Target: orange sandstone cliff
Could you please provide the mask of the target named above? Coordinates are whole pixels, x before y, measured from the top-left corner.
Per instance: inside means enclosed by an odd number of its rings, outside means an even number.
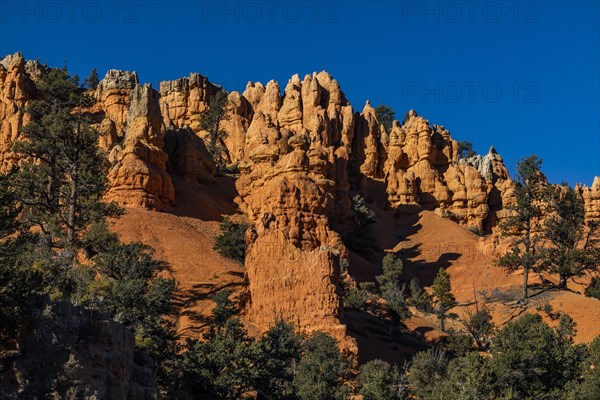
[[[382,210],[401,213],[427,210],[477,231],[490,231],[505,214],[504,206],[512,200],[512,182],[500,156],[492,147],[486,155],[459,160],[457,143],[443,126],[432,125],[411,109],[404,124],[395,121],[389,132],[379,124],[374,108],[367,102],[361,112],[355,111],[334,78],[325,71],[300,78],[294,74],[283,91],[275,80],[265,84],[250,82],[243,93],[229,93],[228,117],[220,127],[226,131],[224,162],[238,166],[239,174],[235,179],[235,204],[254,226],[247,234],[246,281],[246,322],[257,331],[265,331],[279,318],[290,320],[302,329],[328,331],[353,351],[355,343],[347,337],[339,289],[340,261],[350,255],[341,238],[355,217],[350,198],[356,194],[382,193]],[[219,87],[197,73],[177,80],[161,82],[159,92],[147,84],[141,85],[135,72],[110,70],[93,94],[97,102],[88,112],[100,134],[99,146],[106,152],[110,185],[106,198],[129,208],[171,211],[180,204],[190,205],[189,198],[179,197],[174,182],[184,188],[200,184],[215,185],[215,166],[203,140],[207,133],[200,129],[199,116],[208,108],[210,100]],[[0,61],[0,170],[4,172],[20,161],[11,151],[12,144],[19,139],[19,129],[27,122],[26,103],[36,96],[35,81],[46,68],[17,54]],[[600,178],[596,177],[592,187],[577,186],[584,200],[588,219],[600,220]],[[204,208],[199,202],[190,207]]]

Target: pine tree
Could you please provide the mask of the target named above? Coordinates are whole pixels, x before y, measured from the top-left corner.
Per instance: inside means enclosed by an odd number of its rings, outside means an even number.
[[[37,258],[46,254],[40,254],[40,249],[36,244],[38,240],[37,234],[21,230],[18,218],[20,211],[20,206],[16,200],[16,195],[11,189],[8,184],[10,177],[6,175],[0,175],[0,321],[0,349],[7,350],[16,347],[17,334],[22,323],[29,314],[29,302],[31,297],[42,292],[44,279],[44,270],[33,267]]]
[[[498,264],[508,270],[523,269],[522,299],[526,299],[528,295],[528,280],[529,272],[533,269],[539,269],[540,255],[537,250],[540,240],[540,236],[536,231],[538,222],[542,214],[542,204],[544,192],[545,178],[540,169],[542,161],[534,154],[519,161],[517,165],[517,173],[515,179],[515,192],[516,202],[505,207],[510,214],[500,226],[504,235],[514,237],[515,243],[511,251],[498,259]]]
[[[256,376],[253,380],[253,385],[257,392],[257,400],[277,400],[294,399],[294,390],[292,384],[295,370],[301,357],[302,341],[302,336],[295,331],[293,324],[278,320],[274,326],[256,343],[256,360],[253,368]]]
[[[411,304],[415,306],[418,310],[429,314],[432,310],[432,299],[430,295],[422,289],[419,283],[418,279],[414,278],[410,280],[409,287],[411,295],[409,300]]]
[[[600,253],[591,238],[594,237],[595,225],[590,226],[586,235],[585,213],[583,200],[574,189],[563,183],[563,185],[548,188],[550,205],[548,215],[545,219],[543,232],[544,238],[548,240],[550,244],[541,254],[543,268],[551,272],[559,275],[559,287],[567,290],[567,283],[569,279],[583,276],[588,272],[597,271],[600,264]]]
[[[359,388],[359,393],[363,396],[364,400],[394,400],[392,399],[404,400],[399,395],[399,391],[400,374],[398,368],[386,362],[379,359],[375,359],[360,366],[360,370],[357,380],[357,384]]]
[[[215,243],[213,249],[223,256],[231,259],[243,264],[245,260],[246,247],[245,238],[245,234],[249,226],[243,223],[237,223],[232,221],[226,216],[221,223],[221,232],[215,239]]]
[[[112,210],[101,199],[107,187],[107,179],[104,170],[104,158],[97,146],[98,133],[91,127],[89,121],[82,112],[83,108],[91,105],[93,101],[78,88],[76,83],[65,70],[53,69],[44,75],[38,85],[43,94],[43,99],[30,101],[26,110],[32,119],[22,130],[24,140],[16,143],[13,150],[37,162],[26,164],[15,174],[12,184],[23,207],[23,221],[32,226],[38,226],[51,248],[66,249],[73,258],[86,226],[100,220]]]
[[[85,82],[87,86],[87,88],[92,90],[96,90],[100,81],[99,78],[96,67],[94,67]]]
[[[385,130],[389,132],[392,127],[395,115],[395,113],[390,106],[380,105],[375,108],[375,111],[379,124],[384,126]]]
[[[493,342],[491,362],[496,375],[496,384],[499,396],[495,398],[503,398],[510,393],[512,398],[527,399],[552,398],[565,398],[556,394],[552,396],[546,396],[564,388],[567,383],[581,375],[581,363],[584,357],[583,348],[579,346],[574,346],[572,340],[569,336],[564,321],[561,328],[553,329],[543,322],[539,314],[527,314],[516,320],[508,323],[498,332]]]
[[[303,355],[297,367],[293,384],[297,395],[300,400],[344,400],[348,398],[349,387],[343,382],[347,379],[348,369],[348,361],[344,358],[340,352],[336,341],[330,336],[321,332],[316,332],[306,339],[303,345]]]
[[[222,153],[224,150],[222,140],[227,136],[227,132],[220,127],[221,122],[229,119],[226,107],[228,103],[228,93],[223,89],[219,89],[212,97],[209,102],[208,110],[200,115],[200,125],[203,130],[207,131],[209,133],[207,146],[209,151],[213,157],[218,172],[222,169],[223,165]]]
[[[394,254],[388,253],[384,256],[382,265],[383,273],[375,278],[380,286],[380,291],[383,298],[389,305],[393,319],[398,319],[402,320],[410,317],[410,311],[405,300],[405,285],[401,279],[403,268],[403,262]]]
[[[222,291],[223,295],[213,299],[218,302],[210,321],[209,332],[203,336],[202,340],[188,339],[181,363],[182,377],[181,381],[176,383],[180,386],[180,390],[188,395],[183,398],[216,399],[233,400],[243,398],[253,389],[252,385],[256,376],[255,365],[255,352],[254,341],[248,334],[240,320],[232,315],[237,311],[228,300],[229,292]]]
[[[432,285],[433,293],[436,305],[436,312],[440,321],[440,326],[442,331],[445,331],[445,320],[448,311],[456,305],[456,302],[452,290],[449,274],[441,267],[436,276]]]
[[[471,157],[476,155],[476,153],[473,149],[473,145],[471,142],[467,141],[460,141],[462,142],[458,142],[458,150],[459,154],[458,155],[459,159],[463,159]]]

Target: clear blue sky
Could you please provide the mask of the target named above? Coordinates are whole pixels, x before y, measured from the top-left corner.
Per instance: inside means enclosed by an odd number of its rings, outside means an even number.
[[[552,182],[591,183],[594,175],[600,175],[600,10],[598,1],[232,1],[55,1],[45,2],[1,0],[0,5],[0,55],[22,50],[26,58],[38,58],[52,66],[62,66],[66,60],[70,71],[84,78],[95,65],[102,76],[109,68],[136,70],[143,82],[157,83],[198,72],[231,90],[243,89],[248,81],[278,80],[283,89],[290,76],[326,69],[338,80],[354,108],[360,111],[368,98],[374,106],[382,103],[392,106],[400,119],[411,107],[434,123],[445,125],[458,140],[471,140],[480,154],[494,144],[511,169],[517,159],[534,152],[544,158],[544,170]]]

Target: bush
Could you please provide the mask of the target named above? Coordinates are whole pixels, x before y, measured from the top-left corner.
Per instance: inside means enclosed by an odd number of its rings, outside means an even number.
[[[360,366],[359,376],[358,374],[357,382],[359,389],[359,393],[363,396],[364,400],[388,400],[397,398],[398,390],[398,384],[400,380],[400,374],[397,368],[392,366],[388,363],[378,359],[376,359]]]
[[[370,224],[378,222],[376,215],[373,211],[368,208],[366,201],[364,197],[360,195],[357,195],[352,198],[352,203],[353,209],[356,215],[357,223],[362,226],[366,226]]]
[[[444,377],[448,366],[448,357],[444,352],[438,349],[431,349],[425,352],[420,352],[415,355],[412,360],[408,375],[408,380],[411,387],[419,399],[424,398],[430,398],[434,382]]]
[[[453,329],[449,329],[447,333],[448,333],[446,340],[446,348],[448,352],[454,356],[462,356],[472,350],[472,340],[470,336],[461,333]]]
[[[492,317],[487,307],[480,310],[479,309],[473,314],[469,309],[467,312],[467,317],[461,321],[463,325],[476,344],[479,350],[483,351],[488,349],[490,341],[490,337],[492,336],[494,329],[494,325],[492,322]]]
[[[367,302],[372,298],[371,292],[373,291],[374,285],[372,282],[362,282],[356,287],[352,287],[346,290],[344,294],[344,307],[354,308],[358,310],[365,311],[367,310]]]
[[[407,318],[411,315],[405,299],[405,284],[402,283],[401,278],[403,267],[402,261],[394,254],[388,253],[384,256],[382,265],[383,273],[376,278],[380,286],[381,295],[389,305],[391,312],[393,318],[398,318],[402,320]]]
[[[449,360],[438,348],[416,354],[407,377],[412,390],[413,398],[425,400],[450,399],[479,399],[484,400],[503,399],[588,400],[600,398],[600,374],[595,366],[600,364],[600,339],[596,339],[589,347],[573,344],[574,325],[572,320],[564,314],[557,328],[551,328],[536,314],[527,314],[519,319],[509,322],[496,334],[490,355],[485,357],[473,350]],[[466,336],[450,331],[449,342],[466,345]]]
[[[290,323],[279,320],[256,344],[256,361],[253,369],[255,373],[254,386],[261,400],[275,400],[294,399],[294,392],[292,384],[295,369],[301,357],[302,336],[294,330],[294,326]]]
[[[600,336],[597,336],[590,344],[587,350],[587,356],[583,363],[582,373],[582,377],[577,380],[569,382],[566,389],[565,398],[569,400],[595,400],[600,399],[600,366],[600,340]]]
[[[426,292],[422,289],[417,279],[413,278],[410,282],[409,287],[410,288],[411,296],[408,301],[411,305],[415,306],[418,310],[422,312],[429,313],[433,312],[432,297]]]
[[[516,320],[508,323],[498,332],[493,342],[492,353],[492,364],[497,375],[497,382],[498,390],[502,393],[511,393],[514,398],[544,398],[549,392],[563,388],[566,383],[580,375],[580,364],[583,360],[582,347],[572,345],[572,339],[561,332],[554,330],[544,323],[538,314],[528,314]],[[565,331],[564,327],[559,331]]]
[[[343,400],[348,398],[349,388],[343,383],[347,379],[348,369],[348,361],[341,355],[336,341],[330,336],[321,332],[316,332],[306,339],[303,346],[303,355],[297,367],[293,383],[298,397],[302,400]]]
[[[226,216],[221,224],[221,234],[216,237],[214,248],[217,252],[223,256],[231,259],[243,264],[245,260],[246,245],[245,242],[245,233],[249,226],[246,224],[233,222],[228,218]]]

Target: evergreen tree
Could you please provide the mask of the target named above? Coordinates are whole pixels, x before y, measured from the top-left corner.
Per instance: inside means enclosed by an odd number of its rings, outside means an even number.
[[[15,173],[11,171],[8,175],[0,174],[0,238],[3,238],[15,232],[18,227],[17,217],[20,213],[22,209],[21,205],[17,200],[17,194],[11,189],[10,184],[11,176]]]
[[[552,187],[548,188],[550,207],[544,222],[544,239],[548,240],[550,245],[541,253],[542,267],[550,272],[559,275],[559,287],[566,289],[568,280],[573,278],[580,277],[589,272],[597,270],[600,263],[600,254],[593,241],[588,238],[594,237],[595,225],[591,225],[588,233],[584,235],[585,225],[585,213],[583,200],[574,189],[563,183],[561,186]]]
[[[336,341],[330,336],[321,332],[316,332],[307,338],[303,345],[303,351],[302,358],[298,364],[293,384],[296,391],[297,395],[300,400],[342,400],[348,398],[349,389],[344,383],[348,373],[348,361],[341,355]]]
[[[473,149],[473,145],[471,142],[467,141],[462,141],[458,142],[458,155],[459,159],[463,159],[471,157],[476,155],[476,153]]]
[[[516,202],[507,206],[509,215],[500,226],[504,235],[510,235],[514,237],[515,243],[511,251],[502,256],[498,260],[499,265],[511,271],[523,269],[522,299],[526,299],[528,295],[528,280],[529,272],[533,269],[539,269],[541,257],[538,248],[540,237],[535,232],[536,226],[542,214],[541,204],[544,192],[545,178],[540,169],[542,161],[534,154],[519,161],[517,165],[517,173],[515,179],[515,192]]]
[[[222,399],[231,400],[243,398],[253,389],[252,384],[256,378],[254,341],[248,335],[243,325],[238,318],[233,317],[232,306],[228,299],[229,294],[225,292],[220,293],[226,293],[214,299],[218,302],[210,321],[209,332],[203,336],[202,340],[188,339],[181,363],[182,377],[179,390],[191,398],[202,399]]]
[[[419,399],[432,399],[432,395],[434,388],[433,383],[443,378],[446,374],[449,361],[447,355],[439,349],[430,349],[426,351],[417,353],[413,358],[408,373],[408,380],[413,394]]]
[[[380,286],[380,291],[383,298],[389,305],[393,318],[403,320],[411,315],[404,297],[405,291],[405,284],[402,283],[401,277],[403,269],[402,261],[394,254],[388,253],[384,256],[382,265],[383,273],[375,278]]]
[[[432,285],[433,292],[435,303],[435,310],[440,321],[440,326],[442,331],[445,331],[445,320],[448,311],[456,305],[456,301],[452,292],[450,277],[448,273],[441,267],[436,276]]]
[[[39,235],[27,232],[23,232],[13,237],[0,236],[0,320],[0,349],[6,350],[16,348],[18,331],[29,314],[30,302],[34,296],[44,294],[46,276],[45,265],[46,254],[43,247],[38,246]]]
[[[354,219],[351,231],[345,238],[346,244],[352,249],[362,255],[367,256],[377,247],[372,234],[372,229],[371,225],[377,222],[376,214],[367,206],[367,203],[364,197],[360,195],[356,195],[351,198],[354,215]]]
[[[480,351],[484,351],[488,348],[494,329],[494,325],[492,322],[492,317],[488,309],[484,307],[480,310],[477,306],[475,313],[472,313],[471,310],[467,310],[467,314],[466,318],[462,320],[462,324],[477,346]]]
[[[134,330],[138,344],[159,351],[163,343],[163,338],[169,338],[169,332],[165,329],[169,326],[163,317],[172,311],[172,295],[176,286],[175,280],[159,276],[167,267],[166,263],[153,259],[153,249],[141,243],[122,244],[118,240],[114,240],[107,249],[93,258],[93,268],[89,271],[97,276],[84,288],[85,292],[82,296],[84,304],[109,312],[113,319],[130,327]]]
[[[595,400],[600,399],[600,336],[597,336],[589,345],[587,349],[586,359],[582,362],[582,372],[581,377],[570,382],[566,385],[565,396],[565,400]]]
[[[186,346],[187,350],[183,353],[181,366],[182,370],[182,380],[181,384],[186,392],[193,398],[200,399],[221,399],[234,400],[242,398],[252,390],[252,384],[254,377],[253,365],[254,361],[252,340],[247,334],[241,322],[236,318],[231,318],[221,328],[204,337],[204,340],[188,340]]]
[[[591,279],[590,283],[586,289],[585,290],[585,295],[589,297],[592,297],[600,300],[600,276],[596,276]]]
[[[245,260],[246,245],[245,240],[245,234],[249,226],[243,223],[236,223],[232,221],[226,216],[221,223],[221,232],[215,239],[214,249],[223,256],[231,259],[243,264]]]
[[[21,207],[18,222],[21,232],[17,238],[6,241],[3,245],[17,244],[24,252],[6,252],[11,258],[12,276],[19,270],[25,271],[20,286],[28,284],[32,290],[23,287],[19,289],[25,295],[47,293],[51,299],[66,298],[76,304],[106,312],[114,319],[128,326],[135,332],[137,349],[144,348],[155,358],[159,385],[165,382],[166,368],[177,353],[173,325],[164,317],[171,312],[171,300],[176,282],[158,276],[165,264],[153,259],[151,249],[141,244],[121,244],[116,236],[107,231],[105,216],[118,215],[120,211],[116,206],[104,203],[102,199],[107,187],[107,181],[103,155],[97,147],[98,135],[82,110],[93,104],[92,100],[65,69],[50,69],[35,82],[40,92],[40,98],[29,102],[26,110],[32,118],[22,130],[24,140],[15,144],[14,149],[30,162],[19,167],[7,180],[9,189],[14,193],[9,198]],[[3,220],[13,213],[2,209]]]
[[[292,384],[295,370],[301,358],[302,342],[302,336],[295,332],[293,324],[288,323],[278,319],[277,323],[256,343],[256,358],[254,367],[255,375],[253,385],[257,392],[257,400],[283,400],[295,398],[294,391]]]
[[[431,296],[426,292],[422,288],[416,278],[410,280],[409,286],[411,297],[409,300],[411,304],[415,306],[418,310],[426,313],[430,313],[433,311],[432,300]]]
[[[223,165],[222,153],[224,149],[222,143],[223,139],[227,136],[227,132],[222,129],[220,125],[222,121],[225,121],[229,119],[226,107],[228,103],[228,93],[223,89],[219,89],[209,101],[208,110],[200,115],[200,125],[203,130],[207,131],[209,133],[207,146],[209,151],[213,157],[218,172],[222,169]]]
[[[103,156],[97,146],[98,133],[90,127],[89,121],[82,113],[81,108],[91,105],[93,101],[78,88],[76,83],[65,70],[53,69],[44,75],[38,85],[43,94],[43,99],[30,101],[26,109],[32,120],[22,129],[24,140],[17,142],[14,147],[15,151],[36,161],[23,166],[15,175],[11,182],[23,207],[22,221],[32,226],[38,226],[50,247],[68,250],[72,259],[85,228],[89,225],[100,220],[112,210],[101,201],[107,185]]]
[[[390,106],[380,105],[375,108],[376,117],[380,125],[383,125],[387,132],[391,131],[395,115],[395,113]]]
[[[173,296],[176,289],[176,281],[159,275],[169,267],[166,263],[153,258],[153,249],[141,243],[122,244],[114,233],[109,232],[105,223],[101,222],[90,226],[82,242],[90,260],[86,266],[73,266],[79,278],[74,293],[70,296],[73,302],[108,313],[111,318],[127,326],[135,333],[136,349],[144,349],[155,361],[157,382],[162,389],[169,385],[179,347],[173,322],[169,318],[173,310]]]
[[[495,400],[499,398],[495,393],[495,376],[490,364],[489,360],[475,352],[468,352],[464,356],[456,358],[450,361],[441,378],[430,382],[430,392],[424,395],[416,394],[418,399],[434,400],[441,399],[468,400]]]
[[[97,67],[93,67],[93,68],[89,76],[86,80],[85,82],[87,86],[87,88],[92,90],[96,90],[100,81],[97,71]]]
[[[344,307],[354,308],[358,310],[365,311],[367,310],[367,302],[373,298],[374,282],[361,282],[353,286],[345,287],[343,289],[343,295]]]
[[[400,378],[400,374],[398,368],[378,359],[375,359],[360,366],[359,374],[357,380],[357,385],[359,389],[359,393],[363,396],[364,400],[394,400],[392,399],[404,400],[400,395],[400,390],[399,386]]]
[[[554,330],[542,321],[540,316],[536,314],[528,314],[516,320],[508,323],[498,332],[493,342],[491,362],[497,379],[496,385],[499,398],[529,399],[550,398],[559,398],[560,392],[568,382],[580,376],[582,363],[585,354],[583,346],[574,346],[570,334],[564,335],[571,330],[565,328],[564,322],[561,329]],[[551,393],[554,397],[547,397]]]
[[[221,329],[225,324],[229,320],[239,312],[230,298],[231,295],[231,291],[227,289],[223,289],[213,296],[212,300],[215,304],[210,321],[210,325],[211,329],[216,330]]]

